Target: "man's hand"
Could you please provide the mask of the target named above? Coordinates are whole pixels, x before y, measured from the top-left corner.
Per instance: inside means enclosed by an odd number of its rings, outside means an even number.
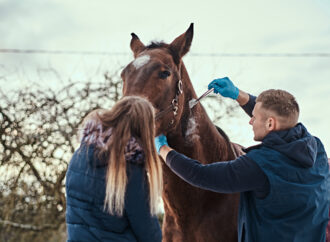
[[[156,149],[159,155],[160,151],[160,148],[165,145],[168,146],[167,139],[165,135],[162,134],[158,136],[155,139],[155,143]]]
[[[235,100],[237,99],[239,94],[239,90],[232,82],[228,77],[223,77],[225,78],[221,78],[213,80],[208,86],[208,89],[214,88],[214,93],[219,94],[223,95],[222,96],[231,98]]]

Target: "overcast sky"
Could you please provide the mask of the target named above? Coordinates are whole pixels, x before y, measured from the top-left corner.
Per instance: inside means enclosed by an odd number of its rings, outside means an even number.
[[[68,79],[91,79],[101,77],[103,72],[120,68],[132,60],[129,44],[132,32],[136,33],[146,45],[152,40],[170,42],[188,28],[192,21],[194,25],[194,36],[191,51],[183,58],[198,95],[205,91],[209,82],[218,77],[229,76],[239,88],[256,95],[267,88],[278,88],[287,90],[295,95],[301,107],[301,120],[312,133],[322,139],[329,154],[330,144],[329,120],[330,116],[330,0],[279,0],[275,1],[259,0],[239,1],[235,0],[193,1],[182,0],[158,1],[122,1],[104,0],[99,1],[37,0],[0,0],[0,49],[31,49],[73,51],[96,51],[114,54],[102,55],[6,54],[0,52],[0,88],[18,88],[32,81],[40,80],[46,86],[57,87]],[[253,144],[251,127],[247,123],[249,119],[240,111],[237,118],[222,122],[222,126],[233,140],[247,146]],[[303,53],[328,54],[328,57],[239,57],[209,56],[223,53],[236,54],[240,53],[283,54],[291,53],[296,54]],[[58,71],[60,78],[46,71],[50,67]]]

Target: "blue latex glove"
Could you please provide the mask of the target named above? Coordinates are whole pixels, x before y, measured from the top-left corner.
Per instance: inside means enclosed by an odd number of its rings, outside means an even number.
[[[162,134],[160,135],[155,138],[155,143],[156,149],[158,153],[160,152],[160,148],[165,145],[167,145],[168,147],[167,139],[165,135]]]
[[[236,87],[228,77],[223,77],[225,78],[221,78],[213,80],[208,86],[208,89],[214,88],[214,93],[219,94],[223,95],[222,96],[231,98],[236,100],[238,98],[239,92],[238,88]]]

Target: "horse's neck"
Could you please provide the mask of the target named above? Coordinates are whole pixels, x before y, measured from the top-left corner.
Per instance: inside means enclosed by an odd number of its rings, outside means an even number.
[[[182,77],[183,75],[185,85],[184,87],[185,93],[184,110],[180,121],[175,130],[174,130],[168,134],[168,140],[171,147],[191,158],[196,159],[203,163],[210,163],[216,161],[233,159],[234,157],[229,143],[217,130],[204,109],[200,103],[190,109],[188,104],[191,98],[197,98],[196,94],[193,88],[186,70],[183,65],[183,70]]]

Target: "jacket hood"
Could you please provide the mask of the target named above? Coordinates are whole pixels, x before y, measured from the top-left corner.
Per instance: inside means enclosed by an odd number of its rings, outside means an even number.
[[[303,167],[312,167],[316,159],[317,153],[317,142],[315,138],[307,131],[303,124],[299,123],[294,127],[287,130],[275,131],[271,132],[263,139],[262,144],[267,147],[271,148],[283,154],[288,157],[294,161],[299,165]]]

